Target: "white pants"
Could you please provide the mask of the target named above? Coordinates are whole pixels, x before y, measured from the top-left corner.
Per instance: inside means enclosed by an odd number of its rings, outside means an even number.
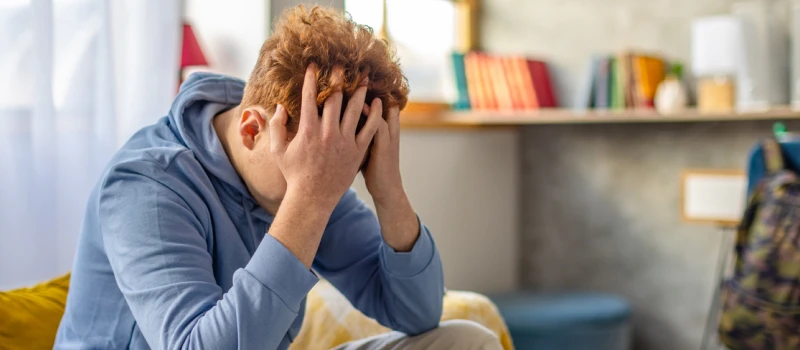
[[[502,350],[499,340],[493,332],[478,323],[464,320],[451,320],[440,323],[439,327],[423,334],[411,337],[399,332],[392,332],[340,345],[332,350],[417,350],[428,349],[437,350],[441,349],[476,350]]]

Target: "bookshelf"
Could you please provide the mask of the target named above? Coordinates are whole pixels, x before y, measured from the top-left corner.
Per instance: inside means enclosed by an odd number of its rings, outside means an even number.
[[[674,115],[661,115],[653,110],[617,110],[599,111],[595,110],[579,111],[568,109],[545,109],[534,111],[521,111],[509,112],[487,111],[413,110],[401,112],[401,127],[405,129],[423,129],[428,128],[441,129],[454,128],[509,127],[532,125],[589,124],[661,123],[685,123],[772,120],[783,120],[800,119],[800,111],[796,111],[787,106],[780,106],[763,112],[725,113],[710,114],[700,113],[694,109],[688,109],[682,113]]]

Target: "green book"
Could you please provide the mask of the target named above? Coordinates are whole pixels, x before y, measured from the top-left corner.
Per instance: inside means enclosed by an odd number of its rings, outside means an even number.
[[[464,54],[459,52],[452,52],[452,61],[454,72],[455,83],[457,92],[457,100],[453,103],[452,108],[458,110],[466,110],[470,109],[470,102],[468,92],[464,61]]]
[[[609,103],[610,109],[624,109],[626,106],[625,97],[626,85],[624,60],[619,57],[615,57],[611,59],[610,80],[609,92],[610,99]]]
[[[617,105],[618,97],[618,88],[617,88],[619,84],[618,79],[618,73],[619,68],[618,64],[619,60],[615,57],[611,57],[609,60],[609,84],[608,103],[609,109],[619,109],[619,106]]]

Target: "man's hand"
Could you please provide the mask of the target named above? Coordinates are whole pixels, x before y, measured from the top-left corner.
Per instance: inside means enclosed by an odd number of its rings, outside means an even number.
[[[359,88],[349,101],[344,116],[340,119],[343,95],[341,91],[335,92],[325,101],[322,118],[318,115],[316,101],[317,97],[316,68],[312,66],[307,69],[303,86],[299,126],[295,137],[289,142],[286,126],[288,116],[284,107],[278,106],[270,122],[270,150],[287,182],[287,190],[269,233],[296,255],[307,267],[311,266],[323,232],[331,213],[356,176],[359,167],[380,122],[384,122],[380,108],[373,109],[361,131],[356,135],[356,127],[362,111],[367,88],[363,86]],[[339,70],[332,75],[331,86],[342,86],[343,73]]]
[[[380,122],[383,122],[380,110],[373,110],[362,130],[356,135],[355,131],[367,90],[366,86],[359,87],[348,103],[344,116],[340,119],[343,94],[341,90],[335,92],[325,101],[322,118],[318,115],[316,106],[317,92],[315,67],[309,67],[306,74],[302,92],[301,114],[297,134],[290,143],[287,139],[286,124],[288,117],[285,109],[279,105],[270,123],[270,150],[287,182],[287,192],[299,192],[332,210],[347,189],[351,186],[363,158]],[[341,86],[342,74],[340,70],[332,75],[332,86]]]
[[[375,134],[367,168],[363,172],[366,186],[372,197],[380,223],[384,239],[394,250],[402,252],[410,251],[419,236],[419,222],[403,188],[400,172],[399,159],[400,140],[399,107],[391,107],[385,121],[381,120]],[[370,116],[377,109],[383,109],[381,99],[375,99],[370,106],[364,106],[364,112]]]

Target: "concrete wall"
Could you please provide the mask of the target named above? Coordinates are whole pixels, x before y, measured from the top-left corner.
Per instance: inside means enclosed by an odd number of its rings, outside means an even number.
[[[720,248],[722,234],[711,226],[681,224],[678,209],[680,171],[685,168],[742,168],[750,146],[760,137],[769,135],[771,122],[737,122],[729,123],[545,126],[527,127],[521,133],[521,277],[523,287],[535,289],[567,289],[608,291],[628,298],[634,306],[635,349],[699,349],[705,319],[711,300],[716,258]],[[694,17],[728,12],[733,0],[610,0],[588,1],[540,0],[494,0],[484,2],[482,43],[489,51],[533,54],[549,60],[554,68],[559,92],[565,104],[571,105],[573,95],[590,56],[597,53],[611,53],[628,47],[660,51],[686,62],[690,60],[690,22]]]
[[[733,122],[705,124],[670,124],[555,126],[528,128],[522,134],[522,236],[521,245],[522,283],[525,287],[540,290],[595,290],[615,293],[627,298],[633,305],[636,348],[651,350],[698,349],[714,286],[716,262],[722,239],[721,231],[711,226],[683,224],[679,219],[679,174],[684,168],[743,168],[751,145],[771,132],[771,122]],[[790,128],[800,128],[796,122]]]

